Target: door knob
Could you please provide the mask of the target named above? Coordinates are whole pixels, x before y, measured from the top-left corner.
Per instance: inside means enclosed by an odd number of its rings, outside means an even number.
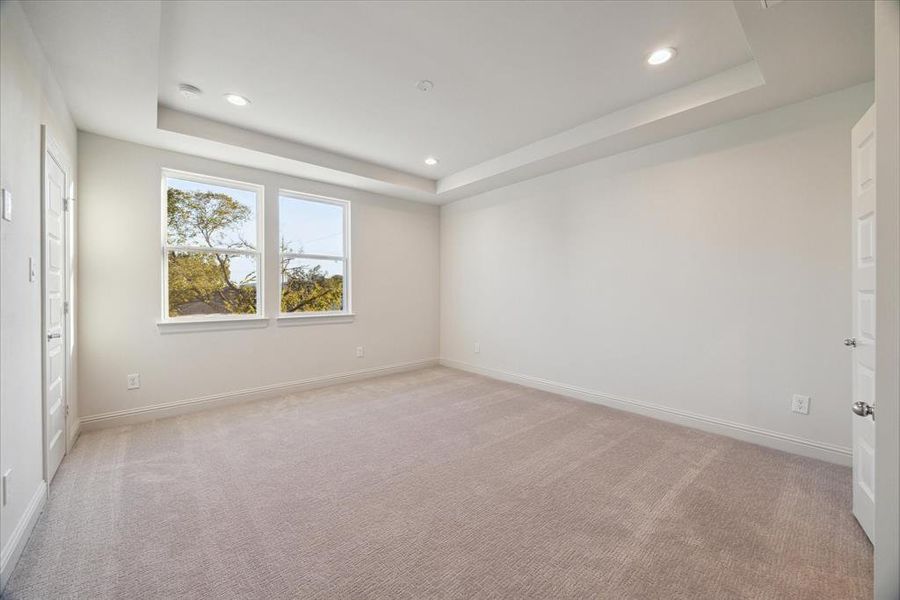
[[[53,333],[49,333],[47,334],[47,338],[48,340],[57,339],[61,338],[61,333],[59,332],[55,332]]]
[[[874,421],[875,410],[874,406],[862,401],[858,401],[853,403],[852,410],[856,415],[864,417],[871,415]]]
[[[856,347],[857,345],[855,338],[844,338],[843,343],[845,346],[852,347]]]

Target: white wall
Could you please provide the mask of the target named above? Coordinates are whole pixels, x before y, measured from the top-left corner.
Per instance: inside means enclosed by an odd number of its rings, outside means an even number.
[[[441,355],[445,362],[723,432],[779,447],[847,463],[850,443],[850,361],[841,340],[850,330],[850,199],[849,138],[851,126],[872,102],[872,84],[867,84],[472,197],[443,207],[441,229]],[[794,393],[812,396],[809,416],[792,415],[789,403]]]
[[[0,559],[3,585],[16,559],[16,543],[27,538],[28,508],[41,500],[45,487],[43,482],[41,351],[41,300],[40,281],[28,282],[28,258],[41,259],[41,125],[45,124],[66,153],[74,160],[76,148],[76,131],[58,86],[18,2],[5,1],[0,4],[0,121],[2,128],[0,139],[0,185],[13,195],[13,221],[0,221],[0,365],[0,473],[12,469],[7,504],[0,509]],[[76,399],[70,396],[73,411],[77,414]]]
[[[877,297],[876,318],[876,482],[875,595],[877,599],[890,600],[900,598],[900,485],[897,478],[900,471],[900,4],[895,0],[878,0],[875,5],[876,179],[876,280]]]
[[[439,208],[184,155],[85,133],[79,133],[80,288],[79,337],[81,413],[89,420],[92,416],[336,374],[433,359],[438,356]],[[351,200],[353,323],[287,326],[270,322],[266,328],[162,334],[156,323],[160,317],[160,175],[164,167],[266,185],[266,215],[277,216],[277,190],[284,188]],[[271,317],[278,309],[277,263],[268,260],[266,310]],[[277,220],[267,219],[266,250],[277,253]],[[140,373],[142,388],[126,391],[126,374]],[[355,358],[356,346],[365,346],[365,358]]]

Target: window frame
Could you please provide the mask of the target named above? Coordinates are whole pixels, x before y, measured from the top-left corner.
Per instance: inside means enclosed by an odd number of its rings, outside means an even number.
[[[190,324],[265,321],[265,272],[266,268],[265,235],[265,185],[258,184],[163,167],[161,171],[161,194],[160,199],[161,221],[160,225],[161,239],[161,325],[182,323]],[[243,249],[176,245],[168,244],[167,192],[168,188],[167,178],[179,179],[202,185],[211,185],[242,190],[254,193],[256,198],[256,250]],[[251,314],[216,314],[183,316],[173,317],[169,315],[169,289],[168,256],[172,251],[199,253],[239,255],[254,257],[257,263],[256,304],[256,312]]]
[[[346,200],[280,188],[278,192],[278,221],[277,225],[278,239],[278,320],[305,319],[340,320],[343,317],[353,317],[352,307],[351,260],[351,203]],[[342,311],[291,312],[282,312],[282,290],[283,282],[280,270],[282,261],[286,257],[290,259],[329,260],[340,260],[343,266]],[[293,252],[282,253],[280,248],[282,219],[281,210],[281,202],[282,196],[291,199],[339,206],[342,210],[342,246],[343,256]]]

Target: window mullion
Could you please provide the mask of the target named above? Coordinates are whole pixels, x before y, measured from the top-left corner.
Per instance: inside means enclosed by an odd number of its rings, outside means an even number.
[[[322,260],[344,261],[346,259],[342,256],[310,254],[302,253],[281,253],[281,256],[286,258],[293,259]]]
[[[261,254],[261,250],[242,248],[231,248],[217,247],[195,246],[165,245],[166,252],[199,253],[227,254],[230,255],[257,255]]]

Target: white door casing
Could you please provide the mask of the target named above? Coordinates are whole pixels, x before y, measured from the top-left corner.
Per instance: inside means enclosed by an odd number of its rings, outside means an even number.
[[[851,136],[852,234],[852,315],[853,339],[851,343],[853,402],[860,402],[875,407],[875,262],[875,109],[873,105],[853,128]],[[853,474],[853,513],[871,540],[874,535],[875,497],[875,466],[876,454],[874,416],[859,416],[851,413],[852,426]]]
[[[44,168],[44,186],[42,220],[43,255],[42,259],[43,335],[43,368],[45,479],[49,484],[66,452],[67,441],[66,412],[66,376],[67,356],[66,297],[66,203],[67,177],[61,161],[54,155],[45,135]]]

